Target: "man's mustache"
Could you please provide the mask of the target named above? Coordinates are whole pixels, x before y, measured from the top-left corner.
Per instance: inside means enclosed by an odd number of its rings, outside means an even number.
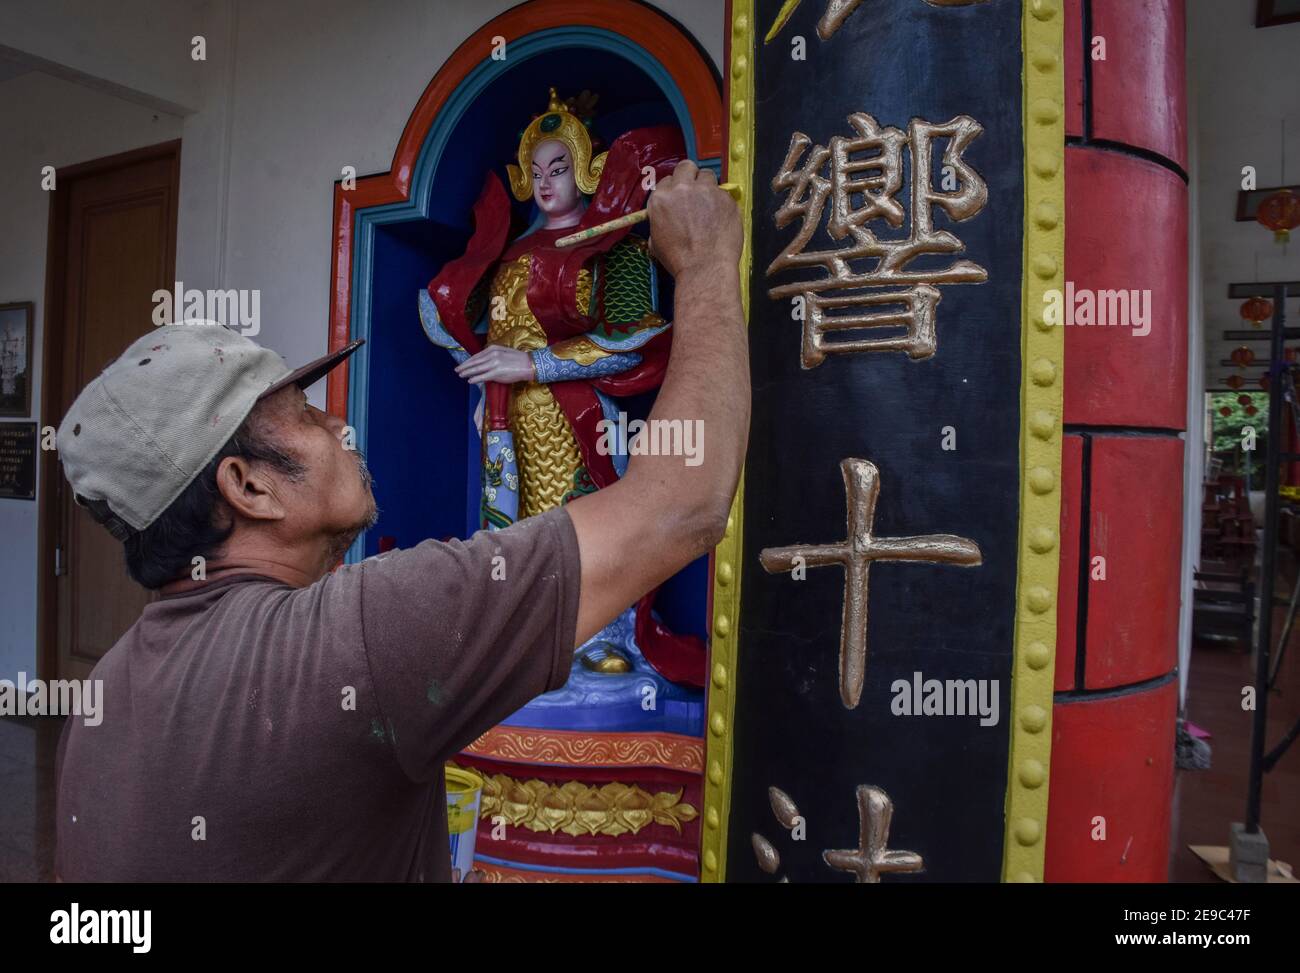
[[[369,490],[373,492],[374,479],[364,455],[360,450],[354,450],[358,467],[358,471],[363,485]]]
[[[379,512],[373,491],[374,479],[364,455],[360,450],[356,450],[356,457],[359,475],[363,486],[371,499],[371,505],[367,516],[358,533],[362,530],[368,530],[375,526],[379,518]]]

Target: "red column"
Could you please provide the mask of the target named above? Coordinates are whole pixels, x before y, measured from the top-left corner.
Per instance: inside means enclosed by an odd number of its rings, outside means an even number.
[[[1124,290],[1149,296],[1149,333],[1139,336],[1137,326],[1066,326],[1060,594],[1051,777],[1045,876],[1048,881],[1165,881],[1167,868],[1173,777],[1184,441],[1187,355],[1187,209],[1183,0],[1066,0],[1066,277],[1078,292]]]

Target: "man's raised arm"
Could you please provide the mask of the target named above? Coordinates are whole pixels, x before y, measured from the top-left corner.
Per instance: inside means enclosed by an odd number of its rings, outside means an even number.
[[[715,177],[688,161],[680,164],[669,178],[660,181],[649,202],[652,253],[676,280],[671,357],[645,433],[653,436],[657,421],[675,421],[683,429],[700,419],[703,435],[698,445],[698,465],[688,465],[682,455],[632,455],[622,480],[567,505],[579,542],[582,570],[576,641],[579,646],[640,597],[720,541],[743,462],[749,426],[750,394],[747,346],[740,295],[739,263],[743,230],[735,201],[717,186]]]

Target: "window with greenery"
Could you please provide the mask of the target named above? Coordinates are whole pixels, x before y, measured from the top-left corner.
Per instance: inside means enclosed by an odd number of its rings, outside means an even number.
[[[1214,454],[1223,460],[1223,471],[1245,475],[1248,469],[1251,489],[1262,489],[1268,436],[1268,392],[1221,392],[1211,394],[1212,440]],[[1253,450],[1243,449],[1243,445],[1249,445],[1249,435],[1242,432],[1247,426],[1255,429]],[[1247,408],[1254,406],[1254,414],[1248,414]],[[1227,416],[1221,411],[1225,408],[1229,410]]]

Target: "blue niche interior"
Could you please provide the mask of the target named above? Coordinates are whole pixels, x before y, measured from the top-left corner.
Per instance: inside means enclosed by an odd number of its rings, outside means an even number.
[[[454,374],[452,358],[425,338],[418,316],[416,295],[446,262],[462,254],[472,232],[471,210],[489,169],[506,184],[505,163],[514,161],[520,135],[534,115],[545,110],[550,86],[564,99],[589,89],[599,95],[593,128],[607,148],[616,136],[635,127],[672,123],[683,129],[689,154],[695,155],[695,139],[684,102],[668,75],[639,48],[608,32],[584,28],[536,34],[512,43],[507,62],[486,61],[463,81],[431,127],[413,174],[410,201],[358,211],[355,219],[352,334],[369,339],[353,360],[348,419],[375,475],[374,492],[381,512],[377,524],[351,547],[349,562],[379,553],[381,538],[391,538],[391,547],[408,548],[427,538],[467,537],[477,529],[479,485],[479,440],[471,416],[478,394]],[[707,638],[707,558],[701,558],[666,583],[656,608],[673,630]],[[515,204],[515,235],[530,224],[537,211],[531,201]],[[654,396],[620,401],[629,417],[645,417]],[[671,318],[671,279],[661,274],[661,313]],[[717,169],[719,160],[698,160]]]

